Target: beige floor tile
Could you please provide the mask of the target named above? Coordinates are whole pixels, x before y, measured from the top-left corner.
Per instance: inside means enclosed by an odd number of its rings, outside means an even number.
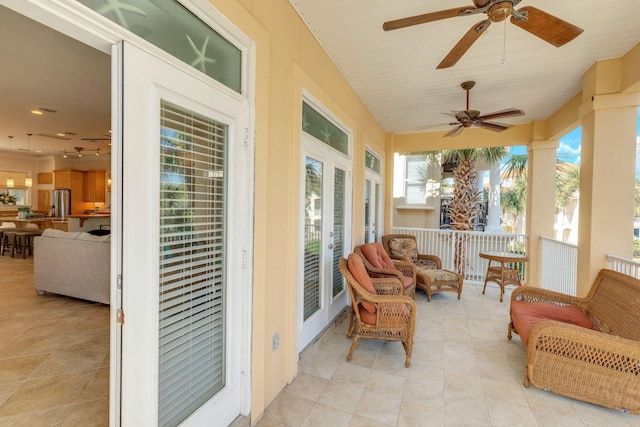
[[[98,347],[73,350],[58,351],[50,354],[31,374],[29,378],[36,378],[98,369],[108,351],[106,348]]]
[[[266,418],[283,423],[288,426],[300,426],[308,414],[311,409],[313,402],[299,397],[286,391],[281,392],[267,408],[264,414]]]
[[[94,374],[93,372],[83,372],[79,373],[69,374],[27,380],[23,382],[19,389],[10,396],[0,407],[0,416],[9,416],[18,414],[21,412],[29,412],[41,409],[50,408],[67,405],[71,402],[76,402],[82,394],[87,385],[91,380]]]
[[[108,398],[101,398],[103,399],[91,400],[79,403],[74,407],[70,415],[65,421],[65,425],[73,426],[94,427],[104,427],[109,425],[109,402]]]
[[[47,354],[40,354],[40,355],[20,357],[6,359],[0,360],[0,385],[7,383],[28,379],[27,378],[51,355]]]
[[[317,403],[314,403],[306,418],[301,425],[303,427],[348,427],[352,417],[352,413],[321,404]]]
[[[299,373],[292,383],[286,386],[285,391],[287,392],[312,401],[316,401],[327,385],[328,380],[304,373]]]
[[[423,427],[427,426],[432,427],[444,426],[444,416],[442,407],[426,404],[423,405],[404,401],[402,404],[397,425],[399,427]]]
[[[363,394],[363,387],[353,386],[348,384],[331,382],[323,391],[318,398],[318,402],[328,406],[352,413],[354,412]]]
[[[400,409],[401,401],[401,397],[382,393],[378,393],[373,391],[365,390],[356,408],[355,414],[378,421],[385,424],[392,425],[396,425]]]

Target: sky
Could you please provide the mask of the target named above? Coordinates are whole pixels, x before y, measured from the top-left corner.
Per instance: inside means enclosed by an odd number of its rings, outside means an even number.
[[[558,160],[575,164],[580,164],[582,127],[579,127],[560,138],[557,153]],[[511,154],[527,154],[526,146],[515,146],[511,148]],[[638,109],[637,130],[637,139],[639,145],[640,143],[640,108]],[[636,169],[637,173],[640,173],[640,152],[636,156]]]

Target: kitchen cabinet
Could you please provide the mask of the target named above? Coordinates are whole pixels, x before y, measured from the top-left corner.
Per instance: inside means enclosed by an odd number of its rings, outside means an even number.
[[[105,202],[105,171],[97,170],[85,171],[83,179],[83,198],[84,202]]]
[[[83,196],[84,196],[83,188],[84,186],[84,172],[76,170],[56,170],[54,173],[54,189],[66,189],[70,190],[70,208],[71,214],[81,214],[84,210],[93,208],[91,205],[85,205]]]

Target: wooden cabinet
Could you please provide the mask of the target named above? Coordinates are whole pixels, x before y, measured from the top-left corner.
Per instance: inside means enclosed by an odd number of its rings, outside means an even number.
[[[82,214],[84,210],[93,208],[91,205],[85,206],[83,194],[84,180],[84,172],[76,170],[58,170],[54,172],[54,189],[66,189],[70,190],[70,208],[71,214]]]
[[[83,188],[83,198],[85,202],[105,202],[105,171],[96,170],[92,171],[84,171]]]

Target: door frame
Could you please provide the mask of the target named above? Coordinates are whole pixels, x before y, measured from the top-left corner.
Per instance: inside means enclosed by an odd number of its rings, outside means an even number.
[[[164,60],[186,73],[205,81],[247,105],[246,163],[243,171],[247,195],[245,205],[247,221],[243,238],[246,257],[243,261],[244,267],[242,297],[240,366],[242,379],[241,414],[248,415],[251,407],[251,358],[253,297],[253,233],[255,150],[255,117],[256,47],[254,42],[211,4],[206,0],[177,0],[187,9],[237,47],[242,53],[242,94],[238,93],[199,72],[147,41],[79,4],[76,0],[0,0],[1,5],[107,54],[112,58],[112,78],[109,83],[112,88],[112,150],[111,171],[113,192],[111,204],[112,208],[111,272],[110,283],[112,302],[110,312],[110,357],[109,414],[110,426],[121,425],[120,413],[121,405],[120,399],[121,367],[121,326],[118,322],[118,309],[121,305],[122,271],[122,248],[123,244],[122,227],[122,106],[118,103],[116,86],[122,83],[116,81],[118,62],[114,47],[120,40],[125,40],[155,56]]]
[[[298,229],[299,237],[299,248],[298,255],[300,260],[304,260],[305,194],[306,158],[310,157],[323,162],[329,161],[334,168],[343,168],[346,173],[345,193],[347,197],[345,204],[345,225],[343,255],[344,258],[350,250],[352,242],[353,210],[353,136],[351,130],[339,120],[325,107],[305,90],[299,104],[301,109],[303,100],[348,135],[348,143],[347,154],[342,153],[301,130],[300,135],[300,188],[299,225]],[[343,291],[334,297],[330,295],[329,286],[325,286],[320,299],[321,309],[327,309],[322,313],[315,313],[305,321],[304,316],[304,292],[301,292],[304,280],[304,264],[298,269],[298,297],[296,302],[297,312],[297,352],[299,353],[309,344],[301,345],[300,337],[306,322],[314,321],[323,324],[315,328],[320,333],[349,303],[348,293],[343,279],[344,286]],[[323,266],[321,273],[321,282],[328,280],[326,276],[330,272],[327,266]],[[323,178],[323,200],[326,200],[326,188],[333,188],[333,181],[330,185]],[[323,238],[324,250],[322,252],[326,257],[327,249]],[[341,298],[346,303],[339,307],[334,304],[340,304]],[[329,232],[323,229],[323,237]],[[309,343],[313,342],[317,335],[309,341]],[[319,314],[324,317],[318,319]],[[334,171],[330,173],[333,178]],[[328,212],[329,216],[334,212]]]
[[[379,193],[375,195],[378,204],[378,208],[376,214],[378,222],[375,226],[375,233],[376,241],[380,241],[384,227],[384,182],[383,178],[384,166],[384,160],[374,149],[366,145],[365,150],[370,152],[376,156],[380,160],[381,172],[379,173],[369,169],[365,164],[364,171],[365,171],[364,178],[365,182],[364,189],[366,189],[366,181],[368,180],[372,182],[372,184],[379,183],[380,186]],[[366,234],[366,229],[364,231]]]

